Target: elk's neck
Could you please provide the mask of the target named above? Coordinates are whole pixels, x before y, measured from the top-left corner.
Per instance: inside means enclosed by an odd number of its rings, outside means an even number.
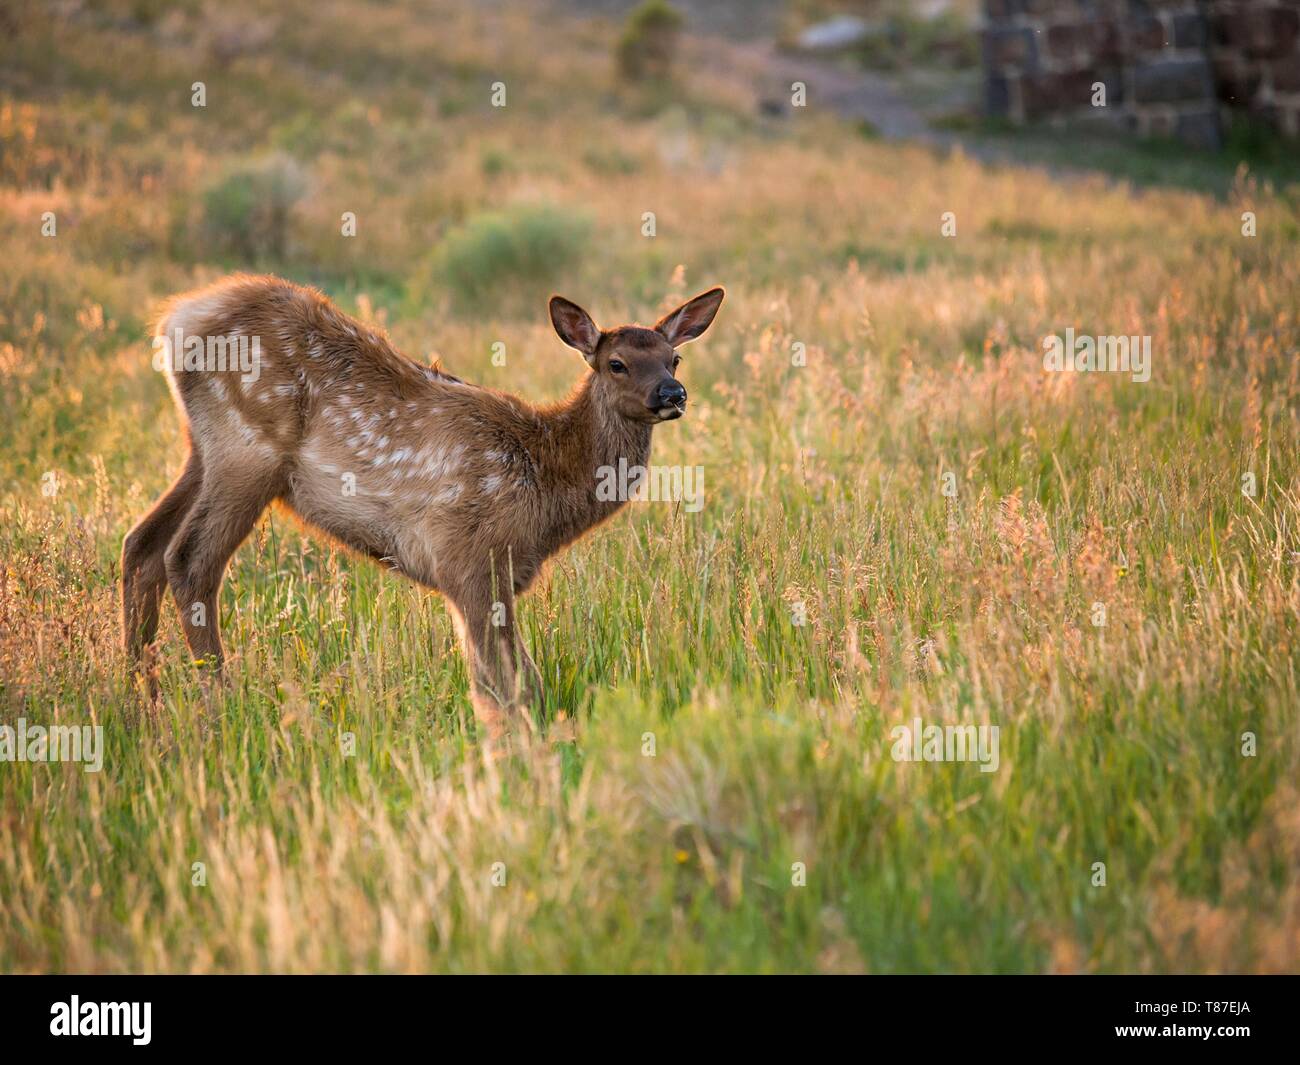
[[[547,470],[556,484],[568,488],[562,494],[569,513],[564,520],[565,525],[572,523],[577,531],[595,524],[618,509],[625,500],[607,501],[598,499],[596,489],[603,468],[618,470],[622,461],[626,468],[648,464],[653,425],[629,421],[610,409],[600,398],[593,374],[579,384],[567,401],[541,413],[547,437]]]

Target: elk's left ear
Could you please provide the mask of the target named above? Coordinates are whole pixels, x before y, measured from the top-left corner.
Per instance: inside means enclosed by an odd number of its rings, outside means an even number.
[[[693,298],[667,314],[657,322],[654,328],[674,347],[698,338],[710,326],[726,294],[722,287],[715,287]]]

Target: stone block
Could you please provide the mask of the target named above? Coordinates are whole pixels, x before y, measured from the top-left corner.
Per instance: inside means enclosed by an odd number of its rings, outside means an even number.
[[[1199,56],[1148,59],[1137,64],[1134,69],[1134,101],[1139,104],[1188,102],[1212,98],[1212,82],[1208,62]]]

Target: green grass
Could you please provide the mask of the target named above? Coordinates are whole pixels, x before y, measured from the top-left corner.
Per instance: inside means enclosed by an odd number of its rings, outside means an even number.
[[[850,126],[801,115],[780,132],[758,127],[722,65],[684,54],[667,108],[652,108],[614,77],[615,27],[534,23],[519,15],[397,2],[288,6],[269,42],[217,63],[200,43],[213,28],[197,4],[171,29],[99,6],[67,23],[28,20],[0,56],[0,504],[0,722],[102,724],[105,767],[0,762],[0,971],[702,971],[1045,972],[1294,971],[1298,965],[1300,705],[1299,218],[1293,191],[1243,178],[1216,194],[998,166],[865,139]],[[400,348],[538,402],[565,394],[584,366],[551,332],[542,296],[558,287],[608,325],[655,314],[712,283],[729,297],[708,336],[683,350],[690,414],[656,431],[653,461],[705,468],[704,509],[638,503],[558,558],[520,612],[547,689],[539,739],[493,759],[474,730],[464,667],[441,601],[268,515],[233,561],[221,601],[228,680],[216,687],[189,662],[174,615],[164,619],[159,704],[146,702],[117,649],[117,557],[122,537],[181,466],[180,428],[143,332],[155,301],[239,265],[236,244],[207,232],[204,194],[244,165],[281,151],[304,176],[275,244],[248,252],[389,329]],[[1065,331],[1152,336],[1153,377],[1044,374],[1041,337]],[[998,726],[1001,766],[894,762],[891,729],[914,720]],[[194,78],[208,80],[209,108],[188,107]],[[513,102],[493,110],[489,85],[500,78]],[[543,219],[521,254],[518,219]],[[39,236],[45,210],[59,216],[58,237]],[[1241,211],[1257,213],[1258,236],[1241,236]],[[357,237],[340,236],[341,212],[356,212]]]
[[[1197,148],[1172,139],[1159,137],[1135,138],[1117,131],[1083,128],[1079,123],[1057,129],[1042,125],[1020,126],[1003,119],[959,113],[940,116],[931,123],[935,129],[955,133],[967,139],[968,149],[988,158],[1046,167],[1062,173],[1094,172],[1139,188],[1174,186],[1224,199],[1231,193],[1243,167],[1258,181],[1270,182],[1280,188],[1300,185],[1300,162],[1289,139],[1240,119],[1226,130],[1224,147],[1216,151]]]

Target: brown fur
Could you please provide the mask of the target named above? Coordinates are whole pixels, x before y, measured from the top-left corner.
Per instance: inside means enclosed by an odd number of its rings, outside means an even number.
[[[501,726],[496,708],[532,703],[541,695],[540,677],[515,628],[514,605],[548,558],[623,506],[595,498],[598,468],[647,464],[652,425],[681,413],[662,399],[686,400],[673,378],[676,346],[707,329],[724,295],[712,289],[665,316],[653,329],[631,326],[601,332],[581,308],[557,297],[551,300],[551,318],[563,340],[581,351],[592,369],[562,403],[539,408],[504,393],[462,382],[436,367],[421,366],[401,355],[382,332],[348,317],[318,292],[272,277],[238,275],[167,301],[158,318],[154,334],[260,338],[260,376],[247,382],[240,368],[168,371],[168,379],[187,426],[190,454],[177,481],[125,538],[122,557],[124,646],[137,663],[155,638],[163,584],[171,585],[192,654],[219,667],[223,652],[217,624],[217,598],[226,565],[270,502],[280,501],[305,522],[446,597],[469,662],[476,705],[494,729]],[[354,476],[355,494],[346,493],[346,474]]]

